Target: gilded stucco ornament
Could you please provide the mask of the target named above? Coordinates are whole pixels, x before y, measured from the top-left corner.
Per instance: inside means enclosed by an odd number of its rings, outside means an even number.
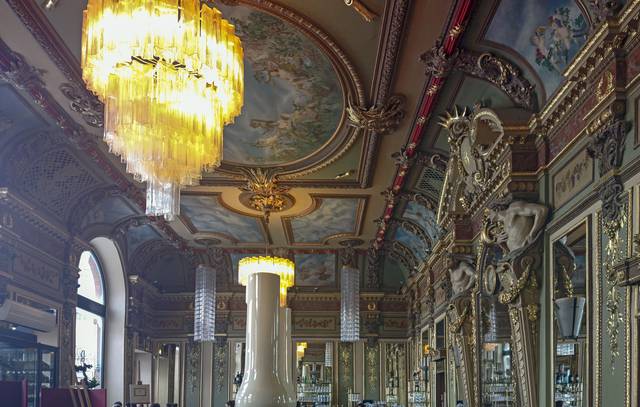
[[[616,270],[616,265],[622,261],[622,246],[620,232],[626,222],[626,206],[628,201],[625,197],[623,183],[618,172],[622,164],[624,154],[626,137],[631,127],[630,123],[623,119],[612,119],[593,132],[587,150],[591,156],[598,159],[600,176],[604,179],[598,188],[598,194],[602,204],[601,220],[603,230],[608,239],[606,250],[606,260],[604,264],[606,275],[606,298],[605,305],[608,311],[607,326],[607,333],[610,339],[611,357],[611,367],[615,366],[615,361],[620,354],[619,345],[620,327],[623,322],[622,299],[623,295],[620,291],[619,285],[623,277]]]
[[[72,83],[64,83],[60,85],[60,90],[69,101],[69,107],[74,111],[80,114],[85,122],[87,124],[92,127],[102,128],[104,123],[104,105],[100,102],[96,96],[86,90],[85,88]]]
[[[622,195],[624,188],[617,172],[622,163],[625,147],[626,136],[631,128],[630,123],[624,120],[615,119],[603,125],[592,134],[586,151],[593,157],[599,159],[599,170],[601,178],[607,177],[599,188],[598,193],[602,203],[602,214],[606,233],[610,236],[614,235],[619,228],[620,221],[623,215],[622,211],[625,201]]]
[[[529,110],[534,110],[537,106],[535,88],[524,76],[522,72],[517,66],[506,60],[488,52],[481,53],[465,50],[457,50],[453,55],[447,55],[441,41],[437,41],[434,47],[420,56],[420,60],[425,66],[425,74],[438,78],[446,78],[451,71],[459,71],[494,84],[519,106]]]
[[[431,75],[436,78],[446,78],[453,68],[457,57],[457,52],[451,55],[447,54],[442,44],[442,39],[439,39],[434,46],[428,51],[422,54],[419,59],[425,66],[425,75]]]
[[[268,222],[269,216],[272,212],[278,212],[290,208],[293,204],[293,198],[286,192],[290,189],[279,184],[277,179],[279,168],[239,167],[239,169],[245,176],[247,180],[247,184],[241,188],[244,192],[241,194],[240,199],[246,206],[263,213],[266,221]]]
[[[405,101],[405,97],[401,95],[393,95],[381,105],[375,105],[368,108],[360,106],[350,98],[348,100],[347,112],[349,124],[353,127],[366,131],[370,131],[379,135],[385,135],[391,133],[397,129],[405,114],[404,107]]]
[[[364,21],[369,23],[379,16],[374,12],[368,8],[364,2],[360,0],[344,0],[344,4],[352,8],[361,16]]]
[[[532,407],[537,406],[537,345],[539,297],[538,274],[543,262],[542,257],[542,242],[541,233],[546,222],[548,210],[544,205],[516,200],[512,202],[509,196],[504,201],[493,204],[485,216],[481,235],[484,245],[494,245],[500,247],[503,252],[502,258],[494,264],[483,264],[485,273],[491,269],[496,272],[502,288],[498,295],[499,302],[508,306],[511,327],[515,369],[520,398],[522,405]]]
[[[443,191],[438,210],[438,223],[445,223],[444,219],[452,214],[472,212],[478,208],[509,174],[510,168],[510,161],[498,162],[499,157],[508,145],[501,121],[495,112],[490,109],[477,106],[471,112],[464,108],[461,112],[456,106],[453,112],[447,112],[445,116],[441,117],[441,125],[448,130],[448,139],[450,147],[450,155],[445,175]]]
[[[33,86],[44,87],[45,85],[42,76],[44,71],[36,68],[27,63],[25,59],[21,54],[11,51],[10,58],[5,66],[0,66],[0,80],[4,81],[15,87],[15,88],[24,90]]]
[[[479,54],[471,51],[464,50],[459,55],[454,65],[454,69],[489,82],[495,85],[504,92],[517,105],[529,110],[533,110],[537,107],[535,88],[524,76],[519,68],[508,61],[493,54],[487,52]]]

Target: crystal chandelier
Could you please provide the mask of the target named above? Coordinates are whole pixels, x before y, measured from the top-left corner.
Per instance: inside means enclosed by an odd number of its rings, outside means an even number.
[[[333,365],[333,342],[330,342],[330,341],[325,343],[325,367],[332,367]]]
[[[215,326],[215,296],[216,278],[214,269],[200,264],[196,269],[195,309],[194,322],[194,340],[202,342],[214,340]]]
[[[168,219],[179,213],[180,186],[196,184],[203,170],[209,171],[221,164],[223,127],[239,115],[243,102],[243,50],[232,25],[221,17],[221,13],[198,0],[89,0],[83,18],[82,59],[83,79],[105,105],[105,139],[111,151],[120,156],[136,179],[147,183],[146,211],[148,215],[163,215]]]
[[[356,342],[360,339],[359,302],[359,269],[345,265],[342,267],[341,278],[341,330],[340,334],[342,342]]]
[[[294,274],[295,266],[293,261],[284,258],[268,256],[259,256],[255,257],[245,257],[239,261],[238,272],[239,283],[244,286],[247,286],[249,275],[260,272],[275,274],[280,277],[280,307],[286,307],[286,303],[287,289],[294,285]]]

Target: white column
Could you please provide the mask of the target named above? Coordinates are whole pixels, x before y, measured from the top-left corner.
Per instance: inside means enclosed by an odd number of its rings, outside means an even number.
[[[291,402],[294,406],[297,398],[297,393],[293,378],[292,369],[293,363],[292,359],[291,314],[291,308],[280,308],[279,333],[279,352],[278,356],[279,372],[280,377],[287,391],[290,402]]]
[[[279,275],[258,272],[248,276],[247,293],[247,320],[245,370],[242,384],[236,396],[235,405],[239,407],[260,407],[291,406],[285,387],[278,374],[279,366],[278,360],[279,348],[278,344],[279,330]]]

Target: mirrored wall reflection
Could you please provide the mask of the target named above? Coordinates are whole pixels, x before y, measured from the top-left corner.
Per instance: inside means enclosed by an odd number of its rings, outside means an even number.
[[[499,407],[516,406],[515,395],[515,379],[512,365],[511,334],[510,324],[506,306],[498,302],[495,295],[481,297],[482,311],[482,323],[483,331],[480,357],[481,369],[481,389],[482,407],[495,406]]]
[[[509,318],[507,305],[499,303],[498,296],[501,288],[495,267],[489,266],[482,271],[480,297],[480,335],[481,339],[479,356],[480,364],[480,398],[482,407],[506,407],[517,406],[516,393],[516,381],[513,365],[511,335],[511,324]],[[497,264],[502,256],[502,251],[498,247],[488,248],[485,264]]]
[[[447,407],[447,366],[446,349],[447,345],[446,330],[446,318],[443,318],[435,322],[435,340],[433,343],[434,347],[432,361],[434,384],[434,396],[435,406],[440,407]]]
[[[421,332],[420,342],[417,351],[417,367],[409,381],[408,386],[408,403],[409,407],[425,407],[429,405],[430,383],[430,358],[431,351],[430,332],[430,328],[426,328]]]
[[[300,406],[319,407],[328,407],[332,405],[333,393],[334,387],[333,383],[334,349],[334,342],[303,340],[294,341],[296,357],[296,370],[293,371],[297,373],[297,399]]]
[[[555,405],[559,407],[585,407],[586,395],[585,377],[587,372],[588,330],[588,307],[587,300],[588,296],[589,266],[589,248],[587,226],[586,221],[568,233],[553,242],[553,298],[554,324],[553,328],[555,344],[554,361],[554,397]]]

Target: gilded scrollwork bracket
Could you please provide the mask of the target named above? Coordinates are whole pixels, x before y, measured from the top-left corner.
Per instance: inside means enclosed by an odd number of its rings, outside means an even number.
[[[349,125],[353,127],[380,135],[385,135],[391,133],[397,129],[405,114],[404,106],[405,102],[405,97],[401,95],[393,95],[381,105],[375,105],[368,108],[360,106],[349,97],[348,104],[346,109],[348,118]]]
[[[611,237],[620,227],[623,215],[624,200],[622,194],[624,190],[618,171],[622,164],[625,147],[626,136],[631,128],[631,124],[623,119],[614,119],[604,124],[591,135],[587,151],[591,156],[598,159],[600,176],[604,178],[598,189],[598,193],[602,203],[602,214],[606,232]]]

